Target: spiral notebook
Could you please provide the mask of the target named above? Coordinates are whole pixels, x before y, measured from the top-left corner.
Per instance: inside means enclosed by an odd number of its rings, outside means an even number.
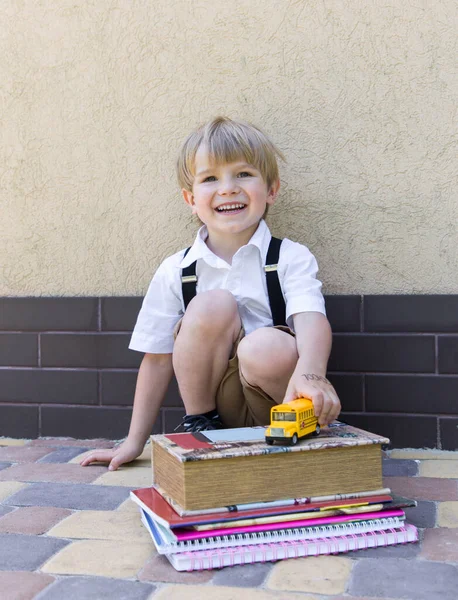
[[[157,549],[160,554],[193,553],[197,551],[210,551],[218,549],[265,544],[282,544],[286,542],[300,542],[305,540],[328,539],[334,539],[338,537],[369,533],[375,531],[390,530],[403,527],[404,521],[404,515],[401,510],[397,516],[388,516],[384,518],[373,518],[366,520],[342,522],[332,522],[330,518],[317,520],[327,522],[320,525],[279,529],[264,531],[259,531],[253,526],[249,532],[216,535],[178,541],[172,539],[170,531],[154,520],[146,511],[141,510],[142,522],[149,532]]]
[[[189,551],[165,555],[177,571],[188,571],[210,569],[260,562],[273,561],[326,554],[334,554],[363,549],[413,542],[418,541],[418,532],[415,526],[408,524],[402,527],[386,529],[381,531],[362,532],[316,539],[302,539],[231,547],[227,547],[193,551]]]

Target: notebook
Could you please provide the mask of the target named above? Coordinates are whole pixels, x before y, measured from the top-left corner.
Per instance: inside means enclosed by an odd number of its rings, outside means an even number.
[[[324,554],[334,554],[363,549],[413,542],[418,541],[418,532],[415,526],[408,524],[402,527],[392,528],[386,530],[356,533],[317,539],[290,540],[273,543],[267,543],[202,550],[188,551],[165,555],[177,571],[188,571],[219,568],[258,562],[275,561],[290,558],[313,556]]]
[[[178,541],[169,530],[163,527],[150,516],[146,511],[141,510],[142,521],[149,532],[157,549],[160,554],[169,554],[226,548],[257,544],[267,544],[302,541],[315,539],[332,538],[337,536],[352,535],[402,527],[404,522],[404,515],[360,521],[333,523],[303,527],[296,527],[263,531],[253,531],[242,533],[233,533],[203,537]]]
[[[225,511],[205,512],[205,514],[186,515],[180,516],[161,494],[159,490],[150,487],[131,491],[130,497],[138,506],[150,514],[153,519],[165,527],[175,529],[193,526],[209,529],[226,525],[230,526],[240,520],[248,519],[274,517],[282,515],[306,512],[313,516],[330,514],[332,510],[348,513],[355,509],[355,513],[373,509],[374,506],[381,503],[384,509],[399,508],[415,506],[416,502],[399,496],[389,495],[389,489],[380,490],[372,492],[366,497],[345,498],[335,499],[318,499],[302,503],[302,499],[290,500],[288,505],[271,505],[277,503],[260,503],[253,505],[250,509],[234,507],[226,507]],[[376,492],[388,492],[380,495]]]

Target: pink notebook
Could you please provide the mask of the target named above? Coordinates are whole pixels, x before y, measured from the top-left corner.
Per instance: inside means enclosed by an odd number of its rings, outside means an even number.
[[[415,542],[418,540],[418,530],[412,525],[408,524],[403,527],[359,534],[344,535],[336,537],[309,540],[287,541],[276,543],[255,544],[247,546],[183,552],[175,554],[168,554],[167,557],[177,571],[188,571],[219,568],[258,562],[275,561],[285,559],[338,553],[370,548]]]
[[[231,535],[276,530],[327,525],[362,520],[378,519],[390,517],[404,517],[404,511],[400,510],[393,510],[391,511],[382,511],[351,515],[341,515],[333,517],[325,517],[312,519],[287,521],[280,523],[271,523],[255,525],[216,529],[203,531],[191,531],[185,532],[175,529],[174,533],[178,541],[185,541],[218,536],[227,536]]]

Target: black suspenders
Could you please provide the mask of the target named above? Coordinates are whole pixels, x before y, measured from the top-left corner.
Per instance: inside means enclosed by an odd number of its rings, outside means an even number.
[[[282,240],[272,237],[269,246],[266,258],[266,263],[264,267],[266,278],[269,301],[274,325],[286,325],[286,311],[284,299],[279,281],[277,270],[281,244]],[[196,294],[197,279],[196,272],[196,261],[182,270],[182,292],[185,309]],[[190,248],[185,250],[185,257]]]

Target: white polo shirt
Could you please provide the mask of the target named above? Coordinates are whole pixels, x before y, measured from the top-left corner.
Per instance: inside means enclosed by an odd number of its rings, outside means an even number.
[[[235,253],[231,265],[213,253],[205,243],[208,234],[205,226],[201,227],[191,248],[183,259],[184,249],[164,260],[153,277],[139,313],[130,343],[128,348],[147,353],[172,353],[174,344],[173,333],[175,325],[183,315],[185,309],[182,295],[181,270],[196,261],[197,293],[218,289],[230,290],[237,302],[242,323],[247,335],[260,327],[273,326],[264,268],[271,235],[270,230],[262,219],[258,228],[248,243]],[[324,299],[321,292],[321,283],[316,277],[318,269],[317,262],[307,247],[285,238],[282,243],[277,270],[286,305],[287,324],[293,329],[292,315],[303,312],[314,311],[325,314]]]

